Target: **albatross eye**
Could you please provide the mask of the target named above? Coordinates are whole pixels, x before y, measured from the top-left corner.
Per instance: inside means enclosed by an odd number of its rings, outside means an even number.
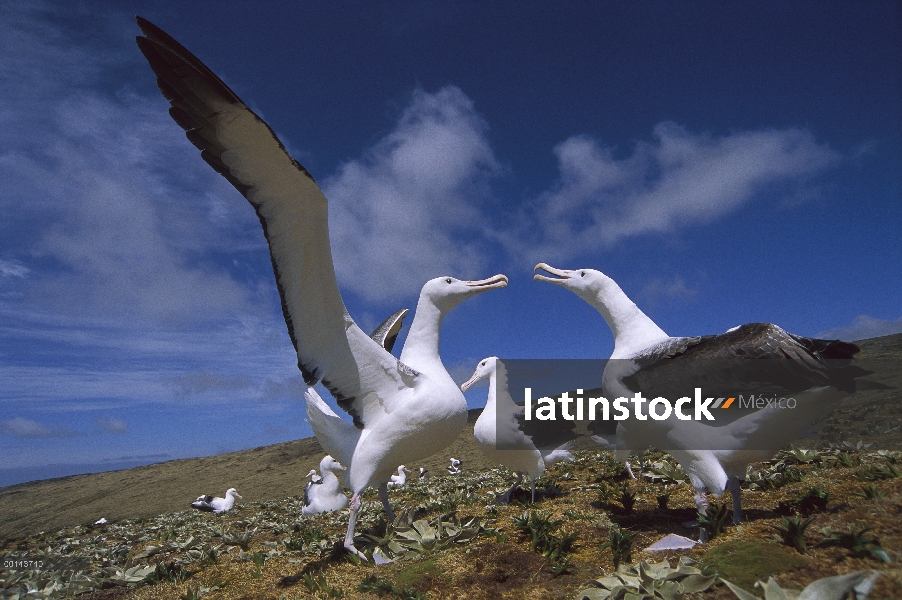
[[[585,272],[583,270],[581,273],[581,277],[584,277],[585,276]]]
[[[451,284],[452,283],[452,279],[450,278],[446,278],[446,280],[445,280],[447,284]]]

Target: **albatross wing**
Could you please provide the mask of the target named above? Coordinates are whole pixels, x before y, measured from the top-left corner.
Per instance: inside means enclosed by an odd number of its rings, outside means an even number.
[[[308,385],[321,381],[344,409],[351,413],[358,428],[394,409],[386,400],[405,398],[396,392],[411,387],[418,373],[400,364],[389,352],[359,329],[346,310],[337,285],[329,241],[327,216],[328,201],[309,173],[289,155],[271,128],[205,65],[177,41],[142,17],[136,18],[143,35],[136,38],[138,46],[156,74],[159,88],[171,104],[170,115],[186,132],[187,137],[201,152],[201,157],[240,191],[256,210],[266,236],[288,330],[298,356],[298,365]]]

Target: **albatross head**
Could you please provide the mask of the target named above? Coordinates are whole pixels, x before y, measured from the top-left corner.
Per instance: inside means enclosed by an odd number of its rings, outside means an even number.
[[[472,377],[461,385],[461,391],[465,392],[471,387],[481,380],[491,377],[495,372],[498,358],[493,356],[483,359],[478,365]]]
[[[236,489],[234,488],[229,488],[226,493],[226,497],[232,496],[233,497],[238,499],[242,499],[242,497],[238,494]]]
[[[475,281],[467,281],[445,276],[436,278],[426,282],[421,291],[421,299],[427,298],[444,314],[463,301],[482,292],[507,286],[508,278],[502,273],[486,279]]]
[[[541,274],[535,274],[533,279],[557,284],[570,290],[589,303],[594,305],[597,300],[606,297],[614,290],[621,291],[615,281],[598,270],[590,269],[567,270],[554,268],[544,263],[538,263],[533,270],[542,270],[556,277],[551,277]]]
[[[346,470],[346,467],[342,465],[330,455],[327,455],[321,460],[320,467],[321,472],[325,471],[329,471],[333,472],[338,471],[342,471]]]

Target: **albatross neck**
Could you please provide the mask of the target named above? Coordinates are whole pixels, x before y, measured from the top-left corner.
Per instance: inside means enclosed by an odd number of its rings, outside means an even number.
[[[615,343],[614,351],[611,358],[629,358],[654,344],[667,340],[670,337],[633,303],[617,284],[611,280],[597,295],[592,304],[604,318],[613,334]]]
[[[444,367],[439,354],[440,328],[445,314],[428,298],[421,297],[418,302],[414,319],[411,326],[400,357],[401,362],[419,371],[426,371],[432,368],[438,368],[444,372]]]

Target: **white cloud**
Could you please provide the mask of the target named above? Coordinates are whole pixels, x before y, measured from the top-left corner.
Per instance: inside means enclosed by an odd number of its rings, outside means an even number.
[[[330,199],[330,225],[333,255],[340,284],[370,301],[384,302],[417,293],[425,281],[443,275],[465,278],[486,277],[481,271],[484,263],[478,240],[473,238],[483,227],[479,203],[487,197],[487,180],[500,169],[485,136],[486,125],[475,111],[471,100],[457,87],[448,86],[433,94],[417,91],[394,129],[361,158],[342,165],[337,174],[324,182],[324,191]]]
[[[851,324],[820,332],[815,337],[823,339],[839,339],[845,341],[855,341],[895,334],[902,333],[902,318],[891,320],[884,320],[863,314],[855,317]]]
[[[124,434],[129,432],[129,425],[123,420],[108,416],[104,416],[100,417],[96,417],[95,421],[101,432],[120,434]]]
[[[0,366],[4,409],[23,401],[40,402],[43,408],[61,410],[110,410],[136,403],[184,401],[185,378],[214,362],[220,378],[259,378],[256,388],[231,390],[240,399],[262,394],[268,380],[281,381],[280,371],[296,372],[270,271],[246,268],[265,255],[265,242],[252,209],[227,182],[206,165],[167,114],[165,100],[157,92],[148,97],[135,94],[132,84],[151,83],[154,76],[127,35],[128,51],[118,45],[123,29],[122,17],[91,15],[91,34],[79,38],[80,27],[67,25],[61,9],[36,2],[26,5],[0,4],[0,178],[4,183],[0,203],[0,353],[16,358]],[[213,390],[198,393],[199,401],[213,400]]]
[[[0,421],[0,434],[9,435],[18,438],[39,438],[62,437],[71,437],[81,435],[77,432],[67,427],[60,426],[48,427],[33,420],[19,417],[9,419]]]
[[[687,301],[691,300],[697,296],[698,292],[698,288],[690,288],[683,277],[679,276],[675,276],[671,279],[655,278],[649,281],[644,287],[643,292],[649,302],[653,303],[662,300],[676,300]]]
[[[14,260],[8,261],[0,260],[0,277],[12,277],[23,278],[28,274],[29,269],[19,262]]]
[[[631,156],[618,158],[613,149],[600,146],[595,140],[582,136],[571,137],[555,148],[561,177],[554,188],[539,195],[520,217],[520,228],[499,235],[512,252],[524,253],[536,260],[552,261],[610,247],[624,238],[652,233],[670,232],[689,225],[712,222],[747,203],[768,185],[780,182],[798,182],[839,160],[839,155],[824,144],[818,144],[810,133],[796,129],[739,132],[720,137],[692,133],[677,124],[666,122],[654,127],[654,141],[637,143]]]

